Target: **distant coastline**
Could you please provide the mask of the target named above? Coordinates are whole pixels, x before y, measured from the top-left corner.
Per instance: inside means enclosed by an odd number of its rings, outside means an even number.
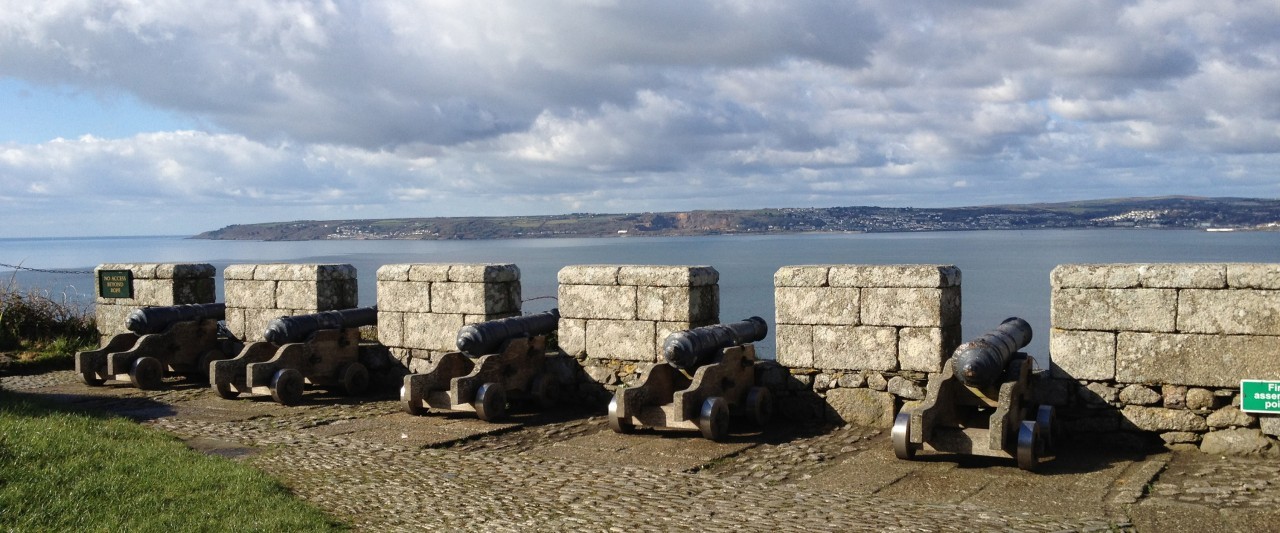
[[[454,217],[297,221],[234,225],[196,235],[193,239],[284,241],[332,240],[468,240],[597,237],[800,234],[805,233],[885,233],[889,232],[1114,228],[1200,229],[1218,231],[1280,231],[1280,199],[1170,197],[1106,199],[1075,202],[940,208],[891,208],[873,207],[789,208],[742,210],[701,210],[677,212],[608,214],[576,213],[564,215],[489,217]]]

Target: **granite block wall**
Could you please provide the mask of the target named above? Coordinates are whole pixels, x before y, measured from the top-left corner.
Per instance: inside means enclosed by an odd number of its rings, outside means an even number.
[[[113,335],[126,332],[126,318],[134,309],[147,306],[166,306],[188,304],[213,303],[215,299],[214,268],[211,264],[141,263],[102,264],[95,268],[95,310],[97,327],[104,343]],[[98,273],[104,270],[127,270],[131,272],[133,292],[131,298],[102,298]]]
[[[1057,266],[1051,274],[1052,296],[1050,344],[1054,379],[1048,400],[1059,405],[1066,430],[1075,432],[1155,434],[1168,445],[1197,445],[1209,453],[1223,453],[1226,446],[1240,453],[1277,449],[1274,437],[1280,434],[1280,423],[1272,416],[1240,412],[1239,386],[1242,379],[1280,380],[1280,264],[1209,263],[1205,264],[1101,264]]]
[[[837,421],[869,426],[888,427],[897,408],[905,401],[922,399],[928,373],[938,372],[960,342],[961,296],[961,270],[951,265],[812,265],[782,267],[774,275],[776,316],[777,367],[763,365],[761,379],[771,386],[788,416],[807,418],[821,416]]]
[[[719,273],[709,266],[597,265],[571,265],[558,272],[558,303],[561,316],[558,331],[559,348],[567,355],[577,358],[590,380],[584,386],[583,395],[606,399],[618,385],[635,380],[645,364],[662,362],[661,345],[667,336],[677,331],[719,323]]]
[[[405,371],[418,373],[429,369],[437,356],[444,353],[457,351],[456,340],[457,332],[463,325],[519,315],[521,311],[520,271],[515,264],[394,264],[381,266],[377,271],[378,311],[378,340],[390,349],[394,361]]]
[[[356,269],[350,264],[239,264],[228,266],[224,271],[224,289],[226,308],[226,326],[233,335],[244,341],[261,341],[268,323],[276,317],[308,314],[324,311],[352,308],[358,305]]]

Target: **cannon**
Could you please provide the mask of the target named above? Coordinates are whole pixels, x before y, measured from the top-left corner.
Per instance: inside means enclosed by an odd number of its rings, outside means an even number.
[[[311,314],[279,317],[272,320],[268,325],[264,333],[265,341],[279,345],[302,342],[319,330],[337,330],[347,328],[355,328],[377,324],[377,306],[328,311]]]
[[[523,316],[500,319],[474,324],[465,325],[458,331],[456,343],[458,350],[472,357],[479,357],[483,355],[498,352],[508,339],[545,335],[557,330],[559,318],[558,308],[550,311]]]
[[[987,388],[999,381],[1010,361],[1019,350],[1030,343],[1032,336],[1032,329],[1026,321],[1020,318],[1012,317],[1004,321],[994,329],[973,340],[960,345],[955,351],[952,357],[955,361],[953,370],[955,377],[969,387]]]
[[[724,347],[752,343],[762,340],[767,336],[768,327],[766,322],[759,317],[751,317],[745,320],[728,324],[720,324],[672,333],[664,340],[663,351],[664,358],[668,364],[679,369],[690,370],[709,363]]]
[[[234,358],[212,362],[209,370],[211,386],[221,398],[233,399],[242,394],[267,396],[284,405],[294,405],[301,402],[304,390],[308,386],[339,389],[351,396],[361,395],[368,387],[370,380],[368,369],[360,362],[360,353],[372,347],[362,343],[359,327],[377,324],[377,307],[373,306],[303,315],[280,317],[270,322],[263,336],[269,340],[246,343]]]
[[[896,417],[891,433],[891,441],[895,455],[900,459],[911,460],[919,450],[998,457],[1013,457],[1022,470],[1035,470],[1044,456],[1051,452],[1055,427],[1055,411],[1051,405],[1033,405],[1033,359],[1019,350],[1031,342],[1032,332],[1030,325],[1022,319],[1014,317],[1005,320],[996,328],[973,340],[960,345],[946,362],[941,373],[930,375],[924,400],[912,409],[904,408]]]
[[[619,388],[609,404],[607,417],[610,428],[619,433],[630,433],[640,426],[659,428],[697,430],[707,439],[720,442],[727,437],[731,417],[745,418],[762,427],[768,423],[773,414],[773,400],[769,389],[755,384],[755,352],[753,343],[767,336],[767,324],[760,317],[752,317],[742,321],[709,326],[671,333],[663,343],[664,363],[651,364],[644,369],[636,386]]]
[[[508,415],[508,399],[531,402],[544,409],[553,407],[556,402],[556,390],[561,385],[547,367],[552,358],[564,355],[546,355],[547,335],[557,329],[559,318],[558,308],[545,312],[466,325],[458,330],[456,343],[459,351],[446,353],[425,373],[404,376],[401,398],[405,411],[413,415],[423,415],[430,409],[458,412],[474,412],[483,421],[499,421]]]
[[[78,352],[75,356],[75,370],[87,385],[100,386],[110,379],[128,381],[139,389],[159,389],[165,373],[176,373],[205,379],[211,362],[227,358],[239,351],[242,345],[219,322],[225,316],[225,304],[212,303],[138,308],[129,314],[125,323],[130,332],[114,335],[100,349]]]
[[[170,306],[142,307],[134,310],[126,317],[126,329],[139,335],[161,333],[177,322],[196,321],[204,319],[224,320],[226,307],[224,303],[209,303],[207,304],[190,304]]]

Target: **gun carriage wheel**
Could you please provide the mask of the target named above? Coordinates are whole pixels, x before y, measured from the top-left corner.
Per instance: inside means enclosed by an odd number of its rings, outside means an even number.
[[[304,389],[304,377],[297,369],[287,368],[276,371],[271,380],[270,387],[271,396],[277,402],[283,405],[290,406],[300,403]]]
[[[239,396],[240,392],[236,390],[228,383],[215,383],[214,388],[219,397],[226,399],[234,399]]]
[[[1038,453],[1043,456],[1054,450],[1057,426],[1056,421],[1056,412],[1054,407],[1049,405],[1041,405],[1037,410],[1036,417],[1036,421],[1039,427],[1039,438],[1040,446]]]
[[[1017,463],[1019,468],[1030,471],[1035,470],[1039,463],[1040,451],[1043,444],[1040,438],[1040,429],[1038,423],[1034,421],[1022,421],[1018,430],[1016,449]]]
[[[772,420],[774,409],[774,405],[772,395],[766,387],[756,386],[750,388],[747,393],[745,405],[746,414],[752,423],[759,427],[765,426]]]
[[[539,408],[544,410],[554,408],[557,402],[555,395],[555,386],[552,376],[546,373],[542,373],[533,378],[529,387],[529,393]]]
[[[504,419],[507,413],[507,402],[505,390],[499,383],[490,382],[482,385],[477,389],[474,405],[477,416],[482,420],[489,422]]]
[[[698,426],[703,437],[713,441],[720,442],[727,436],[729,424],[729,410],[726,401],[720,397],[710,397],[704,401],[699,413]]]
[[[402,404],[405,412],[411,415],[418,416],[425,414],[427,410],[423,405],[424,399],[418,389],[408,385],[404,385],[401,389],[401,394]]]
[[[225,359],[226,355],[220,350],[215,349],[211,349],[202,354],[197,365],[197,371],[202,377],[207,378],[212,375],[212,371],[211,366],[214,361]]]
[[[910,413],[904,410],[898,413],[895,419],[891,432],[891,441],[895,455],[898,459],[907,460],[911,460],[915,457],[916,447],[909,441],[911,416]]]
[[[635,431],[635,425],[624,419],[619,412],[619,398],[615,395],[608,404],[608,408],[607,419],[610,429],[618,433],[631,433]]]
[[[357,396],[364,393],[368,388],[370,380],[369,372],[365,366],[357,361],[346,365],[338,371],[341,387],[348,396]]]
[[[135,387],[145,390],[152,390],[160,388],[164,372],[164,366],[159,360],[153,357],[145,356],[143,357],[138,357],[134,362],[129,372],[130,380]]]

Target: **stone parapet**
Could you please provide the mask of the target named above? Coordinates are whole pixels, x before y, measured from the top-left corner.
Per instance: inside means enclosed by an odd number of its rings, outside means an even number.
[[[238,264],[227,266],[223,273],[227,329],[238,338],[247,341],[263,340],[264,331],[271,320],[280,316],[310,314],[322,311],[352,308],[358,305],[356,269],[350,264]]]
[[[558,299],[561,318],[559,326],[559,346],[564,353],[579,358],[635,362],[657,362],[661,360],[661,344],[673,332],[717,323],[719,319],[718,271],[708,266],[588,265],[571,265],[558,272]]]
[[[938,371],[960,342],[961,294],[961,271],[952,265],[814,265],[782,267],[774,274],[777,363],[788,369],[787,385],[774,389],[792,415],[818,414],[852,423],[880,426],[890,426],[895,409],[902,401],[920,399],[927,374]]]
[[[427,370],[440,354],[457,351],[456,343],[457,332],[463,325],[520,315],[522,299],[519,268],[513,264],[391,264],[380,267],[377,272],[379,341],[390,349],[394,359],[407,372],[421,372]]]
[[[944,360],[959,343],[961,304],[959,269],[953,266],[931,265],[819,265],[782,267],[774,275],[777,334],[777,361],[786,367],[856,370],[938,372]]]
[[[95,310],[97,327],[105,342],[110,336],[126,332],[126,318],[135,309],[148,306],[165,306],[210,303],[215,301],[215,279],[216,269],[209,264],[163,263],[114,263],[98,265],[95,269]],[[98,273],[105,270],[127,270],[132,274],[132,298],[103,298]]]
[[[1249,443],[1272,442],[1262,430],[1270,421],[1239,412],[1239,384],[1242,379],[1280,380],[1280,264],[1201,263],[1197,264],[1110,264],[1060,265],[1052,271],[1050,350],[1053,364],[1052,402],[1060,406],[1068,430],[1083,432],[1126,432],[1156,434],[1168,445],[1197,445],[1220,454],[1222,441],[1240,441],[1242,432],[1250,435]]]

